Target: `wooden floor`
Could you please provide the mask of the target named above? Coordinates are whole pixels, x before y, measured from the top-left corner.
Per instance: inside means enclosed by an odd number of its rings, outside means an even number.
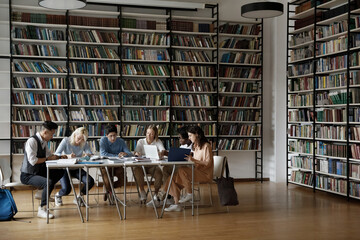
[[[76,209],[67,209],[54,211],[56,217],[47,224],[45,219],[31,218],[32,213],[20,211],[24,210],[31,210],[31,193],[25,190],[12,192],[20,212],[15,216],[20,220],[28,220],[32,223],[18,221],[0,222],[0,240],[59,239],[63,240],[82,239],[203,239],[317,239],[360,239],[360,202],[354,201],[348,202],[345,198],[321,192],[313,193],[311,189],[307,189],[293,185],[277,184],[269,182],[262,183],[236,183],[236,187],[239,197],[240,206],[230,207],[230,213],[224,213],[226,208],[218,207],[217,192],[214,184],[212,193],[216,199],[215,207],[200,207],[195,212],[195,216],[191,216],[191,209],[180,212],[165,213],[163,219],[156,219],[153,209],[141,206],[137,203],[135,193],[131,198],[127,213],[127,220],[120,221],[115,206],[109,206],[100,198],[100,204],[96,206],[95,196],[91,196],[90,222],[81,223]],[[207,186],[202,186],[202,201],[207,202],[208,198]],[[64,197],[66,205],[61,208],[74,207],[71,197]]]

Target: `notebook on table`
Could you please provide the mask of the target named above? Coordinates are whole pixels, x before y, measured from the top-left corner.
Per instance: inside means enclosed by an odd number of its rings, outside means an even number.
[[[185,157],[190,154],[191,150],[192,149],[180,148],[171,147],[168,154],[168,160],[169,162],[174,161],[186,161]]]

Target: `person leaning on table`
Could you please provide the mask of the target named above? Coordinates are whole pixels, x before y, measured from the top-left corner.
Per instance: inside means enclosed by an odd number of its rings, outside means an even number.
[[[61,142],[56,150],[55,154],[57,155],[66,154],[68,158],[83,157],[92,155],[92,151],[87,143],[88,133],[87,129],[83,127],[79,127],[72,133],[70,137],[65,137]],[[62,196],[68,195],[71,191],[71,187],[69,177],[66,171],[60,181],[61,183],[61,190],[55,194],[55,206],[62,206],[63,204],[62,200]],[[81,174],[79,177],[79,169],[70,170],[71,177],[75,177],[84,183],[79,195],[77,196],[77,200],[82,206],[81,195],[86,195],[86,183],[87,179],[85,170],[81,169]],[[88,179],[88,189],[90,190],[94,185],[94,180],[89,174]]]
[[[190,139],[193,144],[193,157],[191,154],[187,156],[186,160],[194,162],[195,165],[194,170],[194,182],[208,182],[212,180],[213,176],[213,158],[212,149],[210,144],[207,140],[201,128],[197,126],[192,126],[187,129],[187,131]],[[170,193],[174,198],[175,204],[170,205],[165,211],[181,211],[182,209],[179,205],[179,203],[183,203],[192,200],[192,172],[191,167],[180,167],[176,173],[173,177],[170,188]],[[187,194],[180,200],[180,192],[182,188],[185,188]],[[167,189],[167,187],[170,183],[168,178],[164,189]]]
[[[161,159],[164,154],[165,150],[162,141],[158,137],[158,130],[156,126],[150,125],[146,131],[146,138],[140,139],[137,142],[135,150],[135,156],[141,156],[145,155],[144,145],[154,145],[156,146]],[[144,189],[144,173],[141,167],[134,167],[134,177],[138,184],[140,191],[140,201],[146,201],[146,193]],[[152,174],[154,171],[154,176],[155,198],[162,184],[162,173],[161,169],[157,166],[151,166],[149,167],[145,167],[146,172]],[[152,200],[147,203],[147,206],[152,206]]]
[[[54,160],[62,158],[68,158],[64,155],[60,156],[53,155],[50,151],[48,147],[48,142],[52,139],[55,132],[58,126],[56,123],[49,121],[45,121],[42,125],[41,130],[27,140],[25,144],[24,159],[22,164],[21,171],[20,179],[23,184],[27,185],[31,185],[44,190],[42,192],[41,202],[38,211],[37,216],[41,218],[47,218],[46,206],[47,192],[46,161],[49,160]],[[55,184],[61,179],[64,174],[64,170],[60,169],[49,169],[49,190],[48,197],[54,188]],[[49,218],[54,218],[53,214],[49,213]]]
[[[117,129],[115,125],[107,125],[105,128],[105,132],[106,136],[103,136],[100,140],[100,155],[107,157],[118,157],[120,158],[126,156],[132,156],[132,155],[127,146],[124,140],[117,136]],[[114,188],[120,187],[124,185],[124,167],[114,167],[114,174],[118,180],[114,184]],[[101,168],[101,172],[105,187],[107,192],[104,196],[104,201],[106,201],[109,194],[111,194],[111,190],[110,185],[108,181],[107,174],[105,168]],[[112,171],[109,172],[112,174]]]

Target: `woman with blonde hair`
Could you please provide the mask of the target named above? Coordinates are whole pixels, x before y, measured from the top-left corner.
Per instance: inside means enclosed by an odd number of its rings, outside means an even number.
[[[83,127],[79,127],[72,133],[70,137],[66,137],[62,140],[55,153],[55,155],[61,155],[66,154],[68,158],[83,157],[92,155],[92,151],[86,141],[87,141],[88,137],[88,133],[87,129]],[[60,179],[62,189],[59,192],[55,194],[55,202],[56,206],[63,206],[62,200],[62,196],[68,195],[71,191],[71,187],[69,179],[67,172],[65,172],[64,176]],[[80,175],[78,169],[70,170],[70,176],[78,179],[84,184],[80,192],[80,196],[76,196],[78,201],[82,206],[81,195],[86,195],[86,172],[82,168]],[[89,191],[93,187],[94,183],[94,179],[89,175],[88,180]]]
[[[158,128],[154,125],[150,125],[146,131],[146,138],[139,139],[136,145],[135,152],[135,156],[141,156],[145,155],[144,145],[154,145],[156,146],[160,156],[161,157],[164,155],[165,149],[162,142],[158,137]],[[144,173],[141,167],[134,167],[134,176],[139,188],[140,192],[140,202],[146,201],[147,197],[144,188]],[[157,166],[151,166],[149,167],[145,167],[146,172],[151,174],[154,173],[155,198],[157,198],[157,194],[162,184],[162,177],[163,177],[161,169]],[[153,199],[147,203],[148,208],[153,206]],[[160,205],[158,200],[154,202],[157,206]]]

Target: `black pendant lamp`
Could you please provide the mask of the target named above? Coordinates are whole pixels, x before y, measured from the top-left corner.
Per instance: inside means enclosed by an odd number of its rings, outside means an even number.
[[[258,2],[250,3],[246,4],[241,7],[241,16],[247,18],[257,19],[264,18],[270,18],[279,16],[283,14],[284,8],[282,3],[276,2],[268,2],[262,1],[264,2]]]
[[[86,6],[86,0],[39,0],[38,2],[39,6],[46,8],[53,9],[64,10],[77,9],[82,8]]]

